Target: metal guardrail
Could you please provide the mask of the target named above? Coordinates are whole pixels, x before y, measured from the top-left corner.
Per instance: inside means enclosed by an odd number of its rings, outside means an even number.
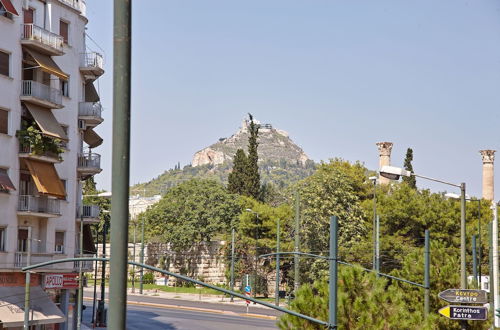
[[[80,102],[79,105],[79,116],[91,116],[95,117],[102,118],[102,105],[98,102]]]
[[[56,215],[60,215],[60,201],[56,199],[51,199],[44,196],[20,195],[18,205],[18,211],[23,212],[45,213],[50,214]]]
[[[79,154],[78,157],[78,168],[83,169],[101,169],[100,164],[101,155],[95,153],[91,153],[89,154]]]
[[[103,57],[100,53],[94,52],[90,52],[86,53],[82,53],[81,56],[81,60],[80,67],[87,68],[95,68],[104,69],[104,61]]]
[[[24,40],[32,40],[37,41],[44,45],[51,47],[58,51],[62,52],[63,48],[64,38],[57,34],[51,32],[43,28],[33,24],[21,24],[21,38]]]
[[[41,99],[50,102],[60,105],[62,104],[62,95],[61,91],[50,87],[44,84],[31,80],[22,80],[21,96],[29,96]]]

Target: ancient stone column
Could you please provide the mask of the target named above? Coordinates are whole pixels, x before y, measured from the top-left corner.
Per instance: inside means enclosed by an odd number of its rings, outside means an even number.
[[[379,171],[383,166],[390,165],[390,158],[393,145],[393,143],[391,142],[378,142],[380,143],[376,143],[379,153]],[[385,178],[381,176],[379,178],[379,183],[382,184],[388,184],[390,181],[390,179]]]
[[[496,150],[480,150],[481,155],[483,164],[482,181],[482,198],[492,201],[494,198],[494,155]]]

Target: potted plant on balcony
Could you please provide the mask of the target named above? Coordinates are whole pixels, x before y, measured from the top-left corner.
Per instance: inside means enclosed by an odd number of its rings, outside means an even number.
[[[24,119],[21,126],[21,130],[16,131],[16,136],[19,140],[20,145],[22,150],[29,150],[31,155],[48,156],[56,158],[62,161],[61,153],[65,152],[61,145],[62,140],[55,138],[51,138],[44,135],[42,133],[38,126],[35,122],[29,123]]]

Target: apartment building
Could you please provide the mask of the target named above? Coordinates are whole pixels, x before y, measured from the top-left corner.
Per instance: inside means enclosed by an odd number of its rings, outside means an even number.
[[[0,0],[0,323],[5,328],[22,327],[24,316],[24,297],[25,275],[20,269],[29,264],[84,255],[94,255],[95,248],[90,225],[99,221],[99,207],[91,205],[82,205],[82,182],[100,172],[100,155],[92,151],[103,142],[94,128],[102,122],[100,101],[94,82],[104,73],[102,55],[89,49],[85,32],[87,22],[85,0]],[[31,276],[30,326],[34,329],[74,329],[76,320],[76,303],[79,264],[61,263],[38,268]],[[88,271],[93,263],[83,263],[82,267]],[[80,233],[85,244],[80,248]],[[83,232],[79,229],[83,221]]]

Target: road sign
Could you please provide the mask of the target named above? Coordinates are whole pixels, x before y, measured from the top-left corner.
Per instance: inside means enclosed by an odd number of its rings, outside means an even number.
[[[249,297],[251,296],[251,292],[252,292],[250,284],[249,286],[248,284],[245,288],[245,295]],[[249,305],[250,303],[250,301],[248,300],[246,300],[246,304]]]
[[[458,306],[447,306],[439,310],[439,313],[444,316],[453,320],[487,320],[487,313],[488,307],[472,306]]]
[[[483,304],[488,303],[487,292],[483,290],[454,289],[449,289],[439,293],[438,297],[448,302],[455,303],[470,303]]]

